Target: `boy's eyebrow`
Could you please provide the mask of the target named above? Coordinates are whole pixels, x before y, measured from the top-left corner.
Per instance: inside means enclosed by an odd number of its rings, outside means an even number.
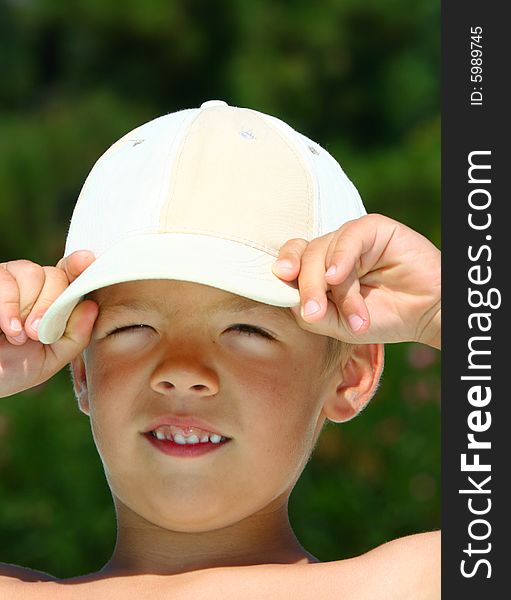
[[[211,307],[211,313],[216,314],[223,311],[226,312],[242,312],[251,310],[255,310],[262,313],[275,316],[279,318],[285,318],[295,322],[295,319],[289,308],[276,306],[253,301],[249,299],[239,296],[235,296],[220,301]]]
[[[296,324],[295,318],[289,308],[285,307],[279,307],[257,302],[240,296],[236,296],[221,300],[209,307],[208,313],[214,315],[221,312],[234,312],[255,311],[282,319],[289,320]],[[144,311],[153,311],[163,307],[162,303],[136,298],[132,298],[128,300],[120,300],[116,302],[112,302],[105,306],[100,305],[100,309],[104,312],[115,312],[119,309],[127,308],[128,309]]]
[[[236,296],[233,298],[228,298],[217,303],[212,310],[213,314],[224,311],[229,312],[241,312],[249,310],[256,310],[265,314],[274,316],[281,319],[291,320],[294,323],[296,323],[294,316],[290,309],[286,307],[274,306],[271,304],[265,304],[261,302],[257,302],[241,296]]]

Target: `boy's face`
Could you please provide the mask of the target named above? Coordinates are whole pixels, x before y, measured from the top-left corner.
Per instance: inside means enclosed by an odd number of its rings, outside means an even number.
[[[325,418],[322,408],[327,395],[332,393],[332,380],[322,376],[327,338],[302,330],[289,310],[257,303],[212,287],[183,281],[151,280],[122,283],[98,290],[91,296],[101,306],[88,349],[72,363],[75,381],[83,377],[85,385],[80,398],[81,409],[90,416],[92,431],[114,499],[156,525],[177,531],[205,531],[227,526],[259,512],[270,511],[287,503],[288,496],[305,465]],[[142,433],[160,416],[168,414],[203,418],[232,440],[218,450],[191,458],[165,455],[153,446]],[[276,339],[234,329],[239,323],[260,328]],[[147,325],[107,336],[111,329],[135,324]],[[240,300],[246,307],[233,305]]]

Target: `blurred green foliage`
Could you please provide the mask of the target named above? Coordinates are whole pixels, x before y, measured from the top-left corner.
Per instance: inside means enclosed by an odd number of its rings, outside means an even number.
[[[27,258],[41,264],[55,264],[62,255],[68,223],[81,186],[93,163],[112,142],[134,127],[157,116],[217,98],[278,116],[325,147],[337,158],[362,195],[368,212],[381,212],[408,224],[440,246],[440,134],[439,107],[440,3],[429,0],[331,0],[276,2],[269,0],[179,0],[123,0],[28,1],[0,0],[0,106],[0,261]],[[395,537],[440,527],[439,467],[440,463],[439,356],[436,351],[414,344],[386,346],[386,368],[378,394],[360,418],[343,425],[329,424],[290,500],[290,519],[303,546],[323,561],[350,557]],[[16,563],[68,577],[96,570],[108,560],[115,540],[115,513],[86,417],[78,411],[66,370],[43,385],[0,402],[0,561]]]

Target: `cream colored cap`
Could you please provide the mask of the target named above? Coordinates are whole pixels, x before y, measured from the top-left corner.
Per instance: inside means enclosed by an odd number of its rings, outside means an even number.
[[[286,307],[299,305],[299,293],[295,285],[283,282],[272,273],[272,265],[282,245],[291,238],[312,239],[334,230],[345,222],[366,214],[360,195],[334,158],[316,143],[296,131],[279,119],[251,109],[232,107],[219,99],[202,103],[201,108],[183,110],[157,118],[131,131],[111,146],[98,160],[85,181],[71,219],[64,256],[80,249],[90,249],[97,258],[50,306],[39,325],[39,337],[43,343],[53,343],[62,336],[70,315],[85,294],[95,289],[122,282],[149,279],[176,279],[205,284],[264,303]]]

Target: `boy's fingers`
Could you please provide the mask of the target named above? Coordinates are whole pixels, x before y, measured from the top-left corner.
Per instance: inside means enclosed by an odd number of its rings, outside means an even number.
[[[61,258],[56,265],[57,268],[64,270],[70,283],[76,279],[95,259],[94,254],[88,250],[78,250],[65,257]]]
[[[328,249],[326,259],[326,269],[325,278],[330,285],[337,285],[343,282],[347,278],[350,273],[354,272],[357,267],[360,263],[360,258],[362,254],[366,249],[364,242],[361,238],[354,234],[354,230],[346,229],[333,238]]]
[[[39,294],[44,282],[44,272],[40,266],[27,260],[18,260],[0,264],[0,327],[2,331],[16,342],[23,343],[27,340],[22,328],[25,317],[30,311]]]
[[[346,327],[342,319],[340,319],[338,310],[333,301],[327,299],[327,307],[324,315],[320,320],[313,322],[304,320],[301,315],[301,307],[291,307],[290,309],[294,315],[299,326],[303,329],[319,335],[323,335],[350,342],[357,343],[350,329]]]
[[[287,241],[280,249],[278,259],[273,263],[272,268],[273,273],[280,278],[286,281],[292,281],[297,278],[301,264],[301,258],[309,243],[304,239],[298,238],[294,238]]]
[[[67,288],[69,284],[66,273],[62,269],[55,267],[46,267],[42,267],[45,277],[44,284],[36,301],[25,321],[25,330],[28,336],[33,340],[38,341],[37,328],[39,322],[47,310],[59,295]]]
[[[327,271],[326,280],[333,285],[340,283],[355,268],[359,277],[370,271],[382,259],[398,225],[394,220],[379,214],[369,214],[357,219],[347,222],[340,228],[330,246],[327,255]]]
[[[360,292],[360,282],[356,273],[353,270],[340,285],[330,286],[330,293],[333,301],[336,305],[340,316],[347,330],[356,333],[364,333],[370,327],[370,316],[365,301]]]
[[[301,308],[301,315],[304,320],[311,322],[316,322],[324,317],[327,307],[327,300],[326,293],[328,285],[325,279],[325,257],[328,245],[331,242],[329,236],[323,236],[310,241],[301,258],[301,265],[298,277],[298,285],[300,294]]]
[[[47,346],[52,352],[54,363],[50,369],[55,372],[70,362],[82,351],[86,348],[90,341],[95,320],[99,312],[99,307],[93,300],[85,300],[78,304],[73,311],[67,323],[66,329],[63,335],[58,341],[51,345]]]
[[[370,214],[346,223],[339,229],[329,249],[327,259],[327,271],[326,280],[331,284],[335,285],[341,282],[356,267],[359,276],[364,275],[373,269],[376,265],[389,259],[387,252],[393,237],[401,225],[388,217],[376,214]]]
[[[4,265],[0,269],[0,328],[6,335],[11,337],[19,335],[22,331],[19,306],[19,288],[14,278],[7,271]]]
[[[24,324],[44,285],[45,279],[45,274],[43,268],[39,265],[35,263],[17,261],[8,269],[14,276],[19,289],[19,307],[22,321]]]
[[[370,324],[369,312],[360,291],[360,282],[359,277],[363,274],[360,272],[361,256],[371,247],[372,241],[371,236],[367,236],[367,226],[363,225],[366,231],[365,238],[361,234],[361,222],[352,221],[347,223],[335,238],[331,240],[327,253],[326,262],[329,266],[325,274],[325,278],[329,285],[332,298],[336,305],[344,325],[348,330],[354,333],[363,333],[369,328]]]

